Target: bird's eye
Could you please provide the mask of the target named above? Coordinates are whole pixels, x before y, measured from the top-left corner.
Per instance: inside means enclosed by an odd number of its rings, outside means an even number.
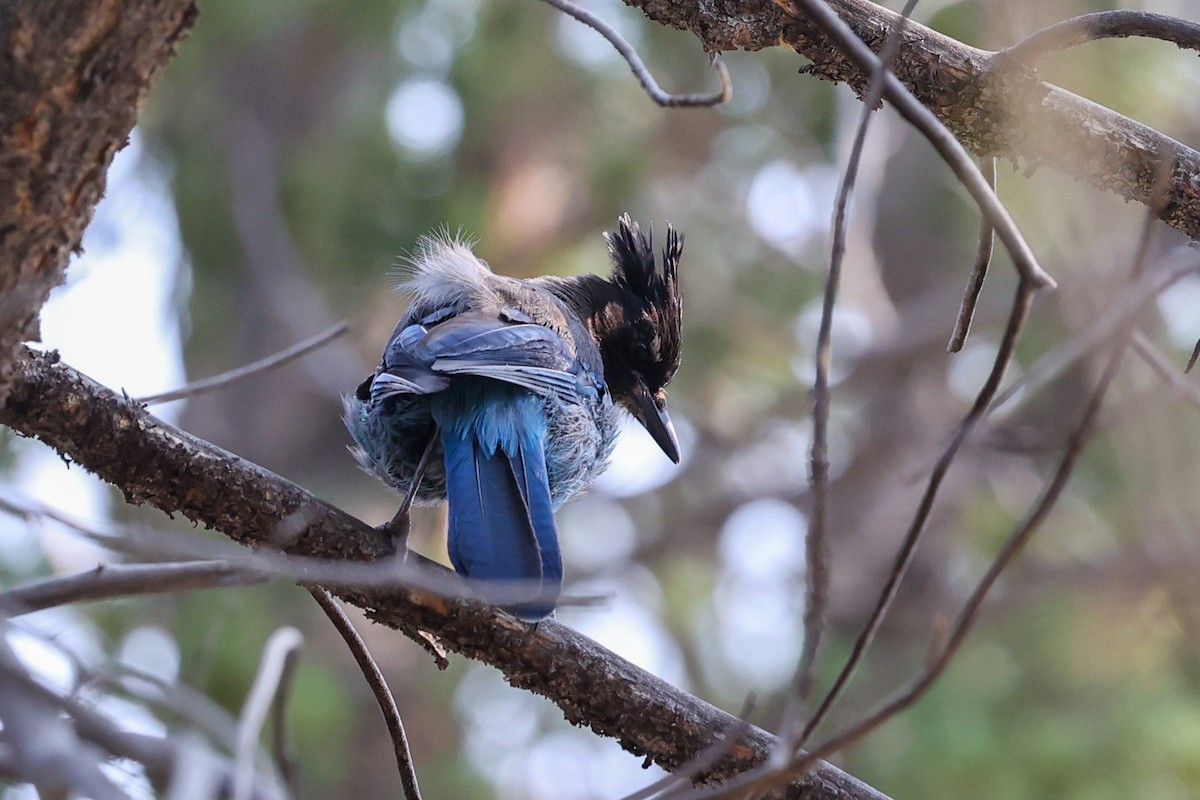
[[[651,354],[650,347],[645,343],[639,343],[634,346],[633,353],[633,359],[635,363],[640,366],[645,366],[651,362]]]

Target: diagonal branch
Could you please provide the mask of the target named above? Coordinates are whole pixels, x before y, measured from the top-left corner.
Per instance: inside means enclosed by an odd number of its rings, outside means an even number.
[[[0,412],[0,422],[23,434],[39,438],[65,456],[121,488],[129,502],[149,505],[215,528],[239,542],[314,557],[372,561],[392,554],[390,542],[381,533],[273,473],[157,420],[136,402],[101,386],[59,361],[56,354],[24,350],[18,360],[12,392]],[[636,667],[573,630],[550,619],[531,626],[493,608],[463,601],[444,600],[398,586],[390,589],[340,590],[341,597],[365,610],[373,620],[399,630],[420,643],[434,636],[441,646],[500,669],[511,684],[547,697],[559,706],[567,720],[618,740],[625,749],[675,770],[738,724],[734,717]],[[786,792],[789,797],[887,800],[880,793],[828,764],[823,764]],[[769,733],[751,727],[730,754],[715,765],[708,777],[718,779],[742,772],[765,759],[775,741]]]
[[[976,153],[1041,164],[1128,200],[1149,204],[1163,153],[1174,167],[1166,201],[1157,211],[1158,218],[1195,239],[1200,238],[1200,152],[1181,144],[1147,126],[1039,79],[1037,74],[1002,54],[972,47],[919,24],[908,24],[891,71],[965,146]],[[868,75],[845,56],[814,20],[790,17],[778,3],[714,3],[701,0],[625,0],[659,23],[694,33],[710,51],[787,46],[813,62],[803,70],[826,80],[849,83],[861,96],[867,89]],[[879,52],[898,14],[867,0],[829,0],[829,5],[873,51]]]

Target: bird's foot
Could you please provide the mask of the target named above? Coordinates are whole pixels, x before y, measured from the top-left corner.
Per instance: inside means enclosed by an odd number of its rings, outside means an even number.
[[[398,512],[387,522],[375,528],[389,538],[392,542],[398,554],[404,554],[407,550],[407,541],[411,527],[410,513],[406,506],[402,506]]]

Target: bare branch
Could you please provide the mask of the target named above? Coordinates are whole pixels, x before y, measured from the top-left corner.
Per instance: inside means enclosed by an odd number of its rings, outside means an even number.
[[[894,598],[900,583],[912,559],[929,518],[937,493],[957,453],[983,417],[994,398],[1013,353],[1032,301],[1033,288],[1023,281],[1018,285],[1005,332],[988,378],[978,394],[971,409],[960,423],[950,443],[943,452],[932,472],[916,513],[895,558],[891,572],[866,624],[856,639],[851,654],[813,716],[806,725],[798,746],[803,746],[820,724],[855,672]]]
[[[206,786],[227,788],[232,782],[233,764],[223,756],[209,748],[198,737],[161,737],[131,733],[122,729],[89,702],[85,702],[73,695],[60,695],[38,681],[14,658],[4,636],[0,634],[0,681],[6,685],[0,693],[0,702],[18,700],[53,709],[53,719],[66,722],[66,741],[73,744],[59,770],[52,759],[43,763],[59,778],[78,777],[86,766],[89,754],[97,747],[109,756],[128,759],[144,766],[148,777],[157,785],[170,784],[173,789],[182,780],[203,780]],[[252,798],[279,800],[283,797],[276,786],[260,774],[255,776]],[[43,725],[36,735],[22,738],[22,746],[44,747],[52,743]],[[225,739],[221,731],[222,725],[213,725],[210,713],[203,713],[195,720],[219,740]],[[180,687],[165,686],[154,678],[138,674],[139,679],[175,693],[183,691]],[[205,697],[191,699],[206,712],[212,706]],[[168,708],[184,711],[183,703],[168,703]],[[59,653],[74,661],[72,654],[58,646]],[[49,647],[56,647],[52,639],[42,638]],[[100,673],[101,680],[118,680]],[[10,714],[0,714],[6,721],[6,731]],[[97,791],[95,797],[110,797]],[[7,633],[8,623],[4,623],[3,633]],[[70,739],[76,733],[79,740]],[[169,797],[180,796],[170,792]]]
[[[349,329],[349,323],[343,320],[325,331],[265,358],[216,376],[190,383],[183,387],[167,392],[140,398],[139,402],[148,405],[158,404],[195,396],[234,384],[250,377],[271,371],[303,356],[325,345],[346,333]]]
[[[271,708],[272,752],[282,783],[293,796],[296,788],[295,781],[295,757],[289,745],[290,739],[288,733],[287,712],[298,659],[298,649],[293,649],[286,654],[278,689],[273,699]]]
[[[918,0],[908,0],[901,14],[894,23],[874,68],[842,181],[835,201],[830,266],[825,285],[820,323],[815,351],[815,374],[813,390],[813,442],[810,457],[812,498],[811,517],[806,539],[806,577],[807,589],[804,620],[804,644],[793,688],[780,733],[781,743],[787,753],[794,751],[801,736],[802,709],[810,693],[820,649],[826,611],[829,580],[829,558],[827,538],[829,519],[828,496],[828,422],[830,407],[829,374],[830,370],[833,317],[845,251],[848,207],[857,177],[870,120],[882,94],[885,76],[898,47],[901,32]]]
[[[732,95],[732,88],[728,71],[723,62],[714,58],[713,65],[717,72],[722,87],[718,92],[710,94],[688,94],[672,95],[661,89],[633,47],[613,28],[600,18],[569,0],[543,0],[549,4],[600,33],[626,61],[632,71],[652,100],[658,105],[664,107],[710,107],[728,102]]]
[[[884,96],[908,122],[914,126],[934,147],[975,201],[1004,244],[1024,282],[1032,288],[1055,287],[1055,282],[1041,267],[1017,227],[974,161],[954,135],[891,73],[884,75]],[[878,62],[876,55],[823,0],[792,0],[789,5],[798,6],[820,25],[846,56],[852,60],[865,74],[870,74]]]
[[[17,616],[52,607],[77,602],[89,602],[127,596],[173,592],[258,583],[266,580],[266,576],[230,562],[222,560],[150,564],[101,564],[91,570],[70,576],[48,579],[0,593],[0,606]]]
[[[47,507],[0,498],[0,511],[27,518],[41,517],[53,520],[95,543],[112,550],[139,558],[169,558],[190,563],[219,560],[229,565],[230,572],[242,571],[248,577],[243,581],[231,581],[231,585],[254,582],[253,578],[281,577],[312,585],[318,584],[336,588],[370,589],[403,587],[430,593],[447,600],[458,599],[480,600],[502,605],[528,596],[533,584],[513,581],[487,581],[467,579],[411,551],[404,559],[383,559],[368,563],[287,555],[267,550],[253,550],[193,533],[125,527],[115,532],[99,532]],[[558,601],[558,606],[591,606],[606,602],[604,596],[564,594]]]
[[[1200,51],[1200,24],[1168,15],[1132,10],[1114,10],[1085,14],[1054,24],[999,52],[1003,56],[1018,60],[1026,66],[1034,67],[1048,56],[1090,41],[1109,38],[1146,37],[1172,43],[1181,48]]]
[[[948,347],[948,352],[958,352],[962,349],[970,330],[978,300],[994,250],[994,229],[987,217],[983,215],[980,220],[976,258],[971,271]],[[996,159],[992,157],[984,157],[980,159],[981,172],[988,183],[994,190],[996,183]]]
[[[1133,334],[1131,342],[1132,348],[1153,371],[1176,392],[1194,405],[1200,406],[1200,388],[1189,382],[1171,361],[1142,332],[1138,331]]]
[[[935,645],[936,654],[919,677],[896,697],[807,752],[796,751],[790,764],[767,763],[712,789],[692,793],[694,798],[753,796],[786,785],[830,755],[857,741],[917,701],[942,674],[971,630],[984,601],[1001,574],[1016,557],[1047,516],[1073,472],[1075,464],[1094,428],[1094,423],[1108,388],[1119,367],[1132,331],[1132,322],[1127,321],[1079,423],[1069,438],[1055,474],[1025,518],[1006,542],[965,604],[948,636]],[[1010,350],[1008,356],[998,356],[993,372],[960,430],[960,435],[973,416],[976,422],[986,411],[989,385],[993,396],[1004,364],[1011,358],[1011,351],[1020,329],[1020,321],[1027,313],[1033,289],[1022,281],[1000,351]],[[1129,279],[1134,282],[1144,271],[1157,210],[1151,205],[1137,247]],[[830,700],[860,655],[864,637],[860,636],[848,664],[805,731],[806,737],[814,729]],[[904,567],[903,560],[911,557],[910,542],[915,545],[911,532],[902,547],[885,593],[892,591]],[[882,606],[878,606],[866,629],[878,623]],[[946,460],[944,456],[931,479],[931,485]],[[917,518],[926,512],[927,491]]]
[[[1200,340],[1198,340],[1196,344],[1185,368],[1185,373],[1190,373],[1200,357]]]
[[[100,386],[61,363],[55,355],[23,350],[8,403],[0,408],[0,422],[70,454],[73,461],[121,487],[127,497],[214,527],[236,540],[327,559],[367,560],[392,555],[390,542],[379,532],[264,469],[188,435],[156,419],[135,402]],[[339,591],[340,596],[366,610],[371,619],[397,629],[423,645],[433,636],[441,647],[498,667],[513,685],[547,697],[558,704],[569,722],[583,724],[670,769],[679,767],[733,724],[733,717],[645,672],[580,634],[550,619],[531,626],[490,607],[397,586]],[[830,765],[822,764],[800,784],[814,798],[880,800],[882,794]],[[766,758],[776,739],[753,727],[734,751],[714,767],[710,778],[716,780],[745,771]],[[280,524],[297,511],[303,524]]]
[[[361,637],[344,611],[328,591],[319,587],[309,587],[310,593],[344,639],[367,681],[384,717],[392,742],[406,800],[422,800],[407,737],[397,704],[385,678]]]
[[[895,698],[821,744],[798,760],[790,777],[799,774],[824,758],[853,743],[920,699],[946,668],[972,629],[984,601],[1001,574],[1018,555],[1049,513],[1074,471],[1075,465],[1094,429],[1096,419],[1108,389],[1118,370],[1133,333],[1133,322],[1127,318],[1082,417],[1070,436],[1053,477],[1025,518],[1005,543],[959,613],[948,637],[921,675]],[[1148,211],[1133,259],[1129,280],[1134,282],[1144,273],[1158,210],[1152,205]],[[1164,169],[1158,182],[1161,195],[1170,171]]]
[[[256,766],[259,736],[276,694],[286,689],[286,679],[291,670],[290,662],[296,652],[303,644],[303,636],[296,628],[284,627],[275,631],[267,641],[258,672],[249,692],[238,724],[236,763],[232,795],[233,800],[249,800],[257,770]]]
[[[10,751],[7,764],[19,781],[35,784],[41,797],[67,797],[78,793],[100,800],[129,800],[105,775],[99,767],[105,758],[99,749],[81,740],[69,721],[63,718],[58,704],[48,691],[32,690],[38,684],[24,669],[4,637],[0,635],[0,716],[4,726],[0,736]]]
[[[1146,276],[1117,295],[1097,318],[1082,331],[1062,345],[1042,356],[1001,393],[995,398],[993,419],[1011,416],[1017,409],[1103,342],[1110,340],[1123,325],[1142,310],[1156,296],[1184,277],[1200,271],[1200,261],[1188,258],[1167,268]],[[1011,402],[1018,394],[1022,393],[1019,402]]]
[[[1122,343],[1111,356],[1080,423],[1072,434],[1054,476],[1033,508],[1007,541],[965,604],[943,646],[922,674],[898,696],[816,747],[796,764],[796,772],[802,772],[821,759],[853,743],[917,701],[940,676],[970,632],[984,600],[1003,571],[1016,557],[1047,516],[1069,479],[1089,437],[1107,389],[1118,368],[1125,347]]]
[[[1146,204],[1156,175],[1155,163],[1165,151],[1174,165],[1169,202],[1160,207],[1160,219],[1194,239],[1200,237],[1200,153],[1138,122],[1043,81],[1031,69],[1017,75],[1011,68],[1013,60],[970,46],[920,24],[911,23],[892,71],[974,153],[1041,163],[1108,193]],[[848,83],[860,92],[864,92],[871,72],[848,58],[813,19],[789,15],[782,0],[772,3],[697,3],[692,0],[624,0],[661,24],[693,32],[709,51],[787,46],[813,62],[802,71],[829,80]],[[897,13],[869,0],[830,0],[838,13],[873,50],[878,50]]]

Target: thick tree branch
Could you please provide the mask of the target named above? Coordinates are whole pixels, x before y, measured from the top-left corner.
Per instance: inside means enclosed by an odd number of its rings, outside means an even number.
[[[107,169],[115,152],[124,146],[134,125],[140,101],[195,20],[197,12],[194,0],[131,0],[115,3],[98,0],[14,0],[0,4],[0,383],[0,399],[6,391],[9,364],[20,342],[36,336],[38,312],[52,288],[61,281],[69,255],[79,248],[83,232],[104,189]]]
[[[315,557],[370,560],[392,555],[390,542],[374,529],[280,477],[156,419],[134,400],[108,390],[59,361],[56,354],[24,350],[18,359],[8,402],[0,410],[0,422],[23,434],[39,438],[63,455],[121,488],[130,503],[147,504],[215,528],[239,542]],[[569,721],[618,740],[624,748],[674,770],[737,725],[736,718],[643,671],[576,632],[549,619],[532,626],[490,607],[463,601],[450,601],[398,587],[339,592],[344,599],[366,610],[370,617],[424,643],[423,631],[433,635],[446,648],[499,668],[512,685],[546,696],[558,705]],[[826,763],[788,790],[786,797],[887,800],[880,793]],[[770,734],[751,727],[708,774],[711,779],[737,774],[764,760],[775,740]]]
[[[1157,216],[1194,239],[1200,239],[1200,153],[1142,124],[1039,79],[1036,71],[1005,55],[971,47],[914,22],[906,26],[892,72],[975,154],[1023,160],[1050,167],[1128,200],[1149,203],[1162,152],[1172,159],[1172,177],[1167,199]],[[814,62],[804,70],[822,78],[850,84],[861,95],[866,92],[867,76],[847,59],[815,22],[803,17],[792,17],[781,5],[764,1],[748,3],[704,2],[700,0],[624,0],[657,22],[694,33],[709,51],[787,46]],[[829,4],[874,51],[878,53],[897,14],[866,0],[829,0]]]

